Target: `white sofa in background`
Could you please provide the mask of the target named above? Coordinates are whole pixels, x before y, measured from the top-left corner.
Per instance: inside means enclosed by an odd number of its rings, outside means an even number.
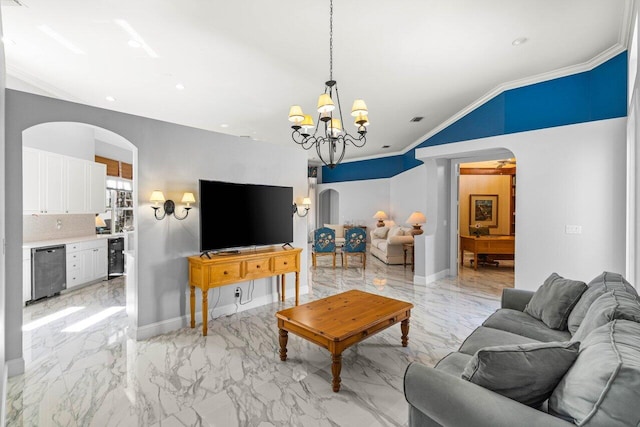
[[[330,228],[334,230],[335,232],[335,242],[336,246],[340,247],[344,246],[345,241],[344,226],[345,225],[339,224],[324,224],[324,227]]]
[[[370,231],[371,240],[370,251],[373,256],[388,264],[404,264],[404,255],[403,244],[408,243],[413,243],[414,239],[411,233],[412,227],[401,227],[396,225],[389,227],[378,227]],[[407,262],[410,262],[411,254],[407,252]]]

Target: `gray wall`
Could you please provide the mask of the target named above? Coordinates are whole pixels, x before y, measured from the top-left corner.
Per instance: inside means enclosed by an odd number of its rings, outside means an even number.
[[[7,281],[6,268],[6,253],[4,243],[6,238],[5,231],[5,225],[6,219],[5,215],[6,181],[5,181],[7,169],[3,167],[4,173],[0,173],[0,244],[3,244],[0,250],[0,331],[6,331],[6,316],[5,312],[6,298],[6,285]],[[6,80],[4,46],[0,42],[0,165],[5,165],[5,94]],[[0,339],[0,406],[0,424],[5,426],[5,401],[6,391],[4,387],[8,369],[5,367],[7,339],[7,334],[5,333],[3,339]],[[0,36],[2,33],[2,22],[0,13]]]
[[[7,254],[6,327],[7,359],[20,359],[22,343],[21,264],[22,228],[22,131],[40,123],[64,121],[87,123],[115,132],[129,141],[137,148],[137,162],[134,166],[134,178],[138,186],[137,243],[137,297],[134,329],[148,328],[161,324],[182,325],[188,313],[188,274],[186,257],[199,253],[199,224],[197,204],[186,220],[178,221],[173,217],[159,221],[155,220],[148,199],[153,189],[162,189],[166,198],[179,199],[183,191],[193,191],[198,200],[198,178],[294,187],[294,198],[307,196],[307,153],[294,145],[287,146],[251,141],[231,136],[92,107],[7,89],[6,169],[7,195],[13,202],[7,208]],[[301,292],[307,290],[306,219],[294,216],[294,246],[304,248],[301,269]],[[254,299],[276,292],[272,279],[256,280]],[[221,289],[220,305],[233,301],[233,285]],[[218,218],[221,227],[242,227],[230,218]],[[287,278],[289,298],[293,295],[294,275]]]

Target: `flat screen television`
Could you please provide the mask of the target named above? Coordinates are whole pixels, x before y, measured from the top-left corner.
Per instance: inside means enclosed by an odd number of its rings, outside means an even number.
[[[232,250],[237,248],[291,243],[293,239],[293,187],[252,184],[245,184],[199,179],[200,216],[200,251],[204,253],[218,251]]]

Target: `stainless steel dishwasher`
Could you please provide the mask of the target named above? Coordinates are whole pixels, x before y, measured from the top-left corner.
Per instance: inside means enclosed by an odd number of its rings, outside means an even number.
[[[32,248],[32,301],[45,297],[56,295],[62,290],[66,289],[66,252],[65,245],[59,245],[55,246]]]

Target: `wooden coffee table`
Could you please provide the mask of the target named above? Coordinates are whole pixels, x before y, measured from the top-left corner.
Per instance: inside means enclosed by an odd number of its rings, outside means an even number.
[[[406,347],[408,343],[409,319],[413,304],[357,290],[353,290],[283,310],[275,313],[278,320],[280,351],[280,359],[284,362],[287,358],[287,349],[288,333],[290,332],[329,350],[332,356],[333,392],[339,392],[341,379],[340,377],[342,353],[345,349],[401,321],[402,346]]]

